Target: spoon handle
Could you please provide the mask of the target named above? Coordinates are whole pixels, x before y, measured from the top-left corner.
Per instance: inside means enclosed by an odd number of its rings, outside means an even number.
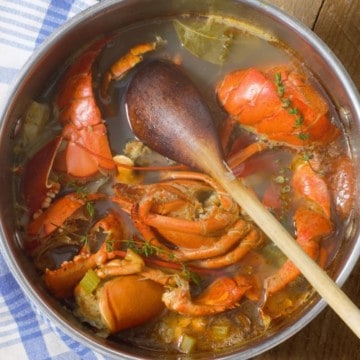
[[[242,182],[234,177],[230,171],[226,169],[224,164],[224,168],[212,168],[212,175],[234,199],[240,206],[279,248],[297,267],[308,281],[319,294],[357,336],[360,339],[360,311],[356,306],[320,266],[309,257],[287,231],[263,205],[254,193],[249,190]]]
[[[153,61],[143,66],[133,78],[128,89],[126,100],[129,121],[136,136],[154,150],[178,162],[202,171],[211,176],[221,184],[224,188],[265,233],[298,268],[314,288],[353,331],[360,339],[360,311],[347,297],[325,272],[308,256],[283,227],[261,203],[255,195],[240,181],[236,179],[223,160],[222,151],[212,119],[211,114],[201,95],[192,82],[180,68],[172,63],[161,61]]]

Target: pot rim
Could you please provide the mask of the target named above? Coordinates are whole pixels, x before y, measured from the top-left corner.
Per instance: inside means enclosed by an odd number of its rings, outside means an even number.
[[[249,0],[233,0],[232,2],[237,2],[263,12],[276,19],[305,40],[329,66],[334,74],[344,85],[348,99],[354,109],[354,113],[360,114],[360,97],[356,87],[342,64],[329,47],[313,32],[298,20],[272,5],[267,3]],[[0,143],[2,142],[5,119],[9,118],[13,104],[12,98],[16,98],[24,78],[30,71],[37,60],[41,58],[51,50],[58,39],[73,31],[81,23],[102,12],[106,12],[117,4],[129,2],[125,0],[110,0],[105,2],[99,2],[71,18],[52,33],[30,56],[11,84],[0,110]],[[0,229],[1,240],[0,249],[8,266],[25,294],[40,312],[44,314],[57,327],[65,333],[71,334],[76,340],[104,355],[118,358],[119,351],[109,348],[105,348],[103,343],[92,338],[79,328],[75,330],[70,323],[59,316],[47,306],[39,302],[39,291],[30,285],[27,279],[21,276],[16,259],[8,241],[1,220]],[[317,297],[318,301],[310,306],[309,310],[300,318],[284,329],[270,336],[261,344],[255,345],[255,349],[249,348],[239,355],[234,353],[218,359],[246,359],[260,354],[278,345],[298,332],[317,316],[326,306],[325,301]],[[358,239],[345,265],[341,270],[336,278],[336,283],[341,287],[350,274],[360,256],[360,243]],[[122,351],[120,355],[130,359],[138,359],[138,357]],[[181,358],[182,354],[175,357]]]

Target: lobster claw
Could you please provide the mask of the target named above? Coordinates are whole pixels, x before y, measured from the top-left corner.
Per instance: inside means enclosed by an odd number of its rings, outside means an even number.
[[[88,270],[94,268],[98,265],[107,261],[109,258],[113,257],[112,251],[117,250],[118,244],[115,240],[121,239],[123,235],[123,227],[122,223],[114,213],[111,212],[101,219],[94,225],[90,231],[90,237],[102,231],[105,235],[105,239],[99,249],[94,254],[90,254],[85,245],[82,250],[78,255],[74,257],[72,261],[63,262],[59,269],[51,270],[47,269],[44,276],[44,280],[49,290],[58,298],[66,298],[72,296],[75,287],[83,277]]]
[[[130,213],[135,226],[145,240],[164,250],[158,256],[170,261],[168,253],[180,260],[193,263],[196,267],[207,268],[218,268],[228,266],[240,261],[250,250],[261,245],[264,238],[255,226],[245,221],[239,214],[239,208],[233,201],[212,178],[200,173],[182,171],[184,172],[170,172],[163,174],[161,183],[129,186],[122,184],[114,185],[115,195],[112,200],[117,203],[126,211]],[[202,213],[201,218],[196,214]]]
[[[100,172],[108,174],[115,171],[115,167],[108,141],[106,127],[101,121],[97,124],[92,126],[85,126],[78,129],[71,123],[66,125],[63,130],[63,135],[67,140],[65,148],[58,153],[54,163],[54,169],[75,178],[82,179],[88,179],[94,177]]]
[[[54,231],[60,228],[67,219],[71,216],[80,208],[85,205],[87,201],[98,200],[104,196],[100,194],[90,194],[85,198],[78,197],[75,193],[71,193],[55,201],[47,210],[43,212],[35,219],[29,224],[28,229],[28,236],[38,236],[39,238],[43,238],[49,235]]]
[[[56,99],[56,105],[59,111],[59,120],[64,126],[62,134],[67,141],[64,150],[59,153],[58,158],[55,164],[57,169],[75,178],[86,179],[94,176],[100,172],[107,173],[112,173],[116,171],[116,166],[113,160],[105,126],[97,103],[93,87],[92,65],[102,50],[108,39],[104,38],[90,46],[72,65],[64,77],[60,85],[59,93]],[[111,80],[120,78],[130,69],[142,60],[142,54],[154,50],[157,42],[136,46],[114,63],[110,70],[104,74],[102,86],[100,90],[103,101],[107,96],[108,90]]]
[[[167,307],[168,308],[181,314],[184,314],[192,316],[202,316],[220,313],[229,309],[236,307],[239,301],[247,291],[253,287],[248,276],[238,275],[234,278],[232,278],[227,276],[219,277],[204,290],[200,295],[193,299],[192,299],[190,294],[189,283],[181,279],[177,287],[169,291],[165,292],[162,298]]]
[[[59,92],[56,99],[55,104],[59,112],[59,120],[64,126],[62,135],[66,141],[64,149],[59,152],[55,165],[56,169],[76,178],[85,179],[92,177],[99,172],[110,172],[115,171],[115,164],[112,160],[112,156],[107,136],[106,128],[102,120],[100,110],[96,102],[93,86],[92,66],[98,56],[102,50],[108,39],[104,38],[90,46],[72,65],[68,70],[59,86]]]
[[[97,290],[95,296],[85,294],[82,288],[79,284],[75,290],[75,296],[80,307],[88,307],[90,303],[99,311],[102,322],[109,333],[115,333],[125,329],[140,325],[150,320],[159,315],[165,307],[161,299],[163,292],[163,286],[151,280],[146,280],[138,275],[129,275],[127,276],[120,276],[105,282],[104,285]],[[91,321],[88,312],[86,314],[87,319]],[[97,317],[93,320],[99,321]]]

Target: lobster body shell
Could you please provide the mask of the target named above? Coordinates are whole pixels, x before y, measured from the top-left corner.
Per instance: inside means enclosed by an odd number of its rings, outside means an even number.
[[[96,323],[97,327],[103,327],[111,334],[116,333],[122,330],[140,325],[160,315],[165,306],[161,299],[164,290],[162,286],[151,280],[146,280],[138,275],[130,275],[126,276],[119,276],[105,282],[96,292],[95,296],[86,294],[79,284],[75,290],[75,295],[80,313],[87,321],[92,321]]]
[[[320,93],[306,81],[303,75],[286,67],[268,69],[264,72],[254,68],[239,70],[227,74],[217,87],[218,99],[228,113],[239,121],[242,125],[272,141],[294,146],[303,146],[309,144],[326,144],[332,141],[339,135],[339,131],[331,122],[329,118],[329,111],[327,103]],[[300,126],[296,119],[299,113],[302,117],[302,122]],[[281,80],[281,86],[274,79],[277,75]],[[289,111],[289,103],[292,110],[296,109],[295,112]],[[280,86],[283,93],[279,94],[279,86]],[[307,138],[302,137],[301,134],[306,134]]]

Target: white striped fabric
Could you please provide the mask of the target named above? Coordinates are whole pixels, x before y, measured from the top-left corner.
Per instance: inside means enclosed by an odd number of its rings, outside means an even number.
[[[29,360],[89,360],[104,359],[101,355],[95,353],[62,332],[41,315],[28,300],[10,272],[0,252],[0,359]],[[31,54],[51,33],[68,19],[97,2],[96,0],[0,0],[0,106],[15,76]]]

